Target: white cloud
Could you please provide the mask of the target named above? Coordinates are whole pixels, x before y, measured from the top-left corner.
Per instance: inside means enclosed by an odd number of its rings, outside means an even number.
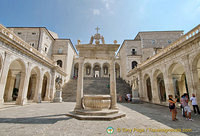
[[[109,12],[110,10],[110,13],[113,13],[113,11],[110,6],[111,5],[115,3],[115,0],[102,0],[103,3],[105,7]]]
[[[100,10],[98,9],[93,9],[93,15],[100,15]]]
[[[110,7],[109,3],[106,3],[105,5],[106,9],[110,9]]]

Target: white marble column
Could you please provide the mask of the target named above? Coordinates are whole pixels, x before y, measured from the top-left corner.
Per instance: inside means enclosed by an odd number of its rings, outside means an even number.
[[[51,77],[52,76],[48,77],[46,91],[44,101],[50,101],[50,95],[51,81]]]
[[[11,73],[8,77],[8,82],[9,80],[8,84],[8,88],[5,89],[9,89],[7,91],[7,96],[6,94],[7,98],[6,96],[5,101],[10,102],[8,101],[12,101],[12,97],[13,91],[15,80],[15,75],[14,75]]]
[[[194,83],[192,81],[192,68],[190,68],[189,58],[188,57],[190,56],[184,56],[182,59],[183,63],[184,61],[184,66],[186,78],[188,87],[188,89],[190,97],[191,97],[193,92],[194,92]]]
[[[31,78],[31,85],[32,83],[30,90],[31,88],[31,95],[30,99],[32,100],[34,97],[36,89],[37,83],[37,79],[38,75],[32,75]]]
[[[4,98],[4,93],[6,85],[7,77],[9,69],[11,55],[10,54],[6,54],[6,56],[3,62],[2,71],[2,73],[0,79],[0,105],[4,103],[4,99],[3,96]]]
[[[112,58],[110,66],[110,88],[111,102],[111,109],[118,109],[117,105],[117,101],[116,88],[116,84],[115,69],[115,62],[114,58]]]
[[[170,72],[169,74],[165,65],[165,70],[163,74],[164,81],[165,85],[166,95],[166,99],[170,99],[168,97],[168,95],[173,95],[173,97],[175,97],[174,94],[175,96],[174,90],[172,76]]]
[[[31,71],[31,67],[30,65],[32,64],[28,63],[27,67],[25,71],[26,72],[21,72],[20,83],[18,95],[16,102],[16,104],[21,105],[23,105],[27,103],[27,98],[28,86],[30,78]]]
[[[37,79],[36,84],[36,88],[34,97],[33,101],[35,102],[39,102],[37,103],[41,102],[41,95],[43,80],[43,74],[41,73],[39,77]]]
[[[84,70],[83,72],[84,68],[83,67],[84,59],[85,58],[81,57],[79,59],[79,72],[78,70],[79,76],[78,74],[77,88],[76,103],[76,105],[74,111],[79,110],[83,109],[82,108],[82,104],[83,92],[83,74]]]
[[[56,92],[55,85],[56,76],[55,75],[55,71],[52,71],[52,73],[50,85],[50,100],[53,101],[55,92]]]

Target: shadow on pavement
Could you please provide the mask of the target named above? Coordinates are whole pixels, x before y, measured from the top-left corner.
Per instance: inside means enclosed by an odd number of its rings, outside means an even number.
[[[53,124],[59,121],[68,120],[72,118],[70,117],[65,116],[65,114],[57,114],[55,115],[39,116],[33,117],[17,118],[0,118],[0,123],[7,123],[22,124]],[[64,116],[66,117],[63,117]]]
[[[148,117],[152,120],[154,120],[166,125],[172,128],[177,129],[192,129],[192,132],[186,133],[185,134],[189,135],[193,135],[195,136],[200,135],[200,115],[194,115],[192,112],[192,117],[194,121],[189,121],[182,117],[181,113],[181,109],[177,109],[178,113],[177,115],[178,121],[172,121],[171,112],[170,112],[168,107],[166,106],[157,105],[148,103],[139,104],[123,103],[118,103],[128,108],[144,115]]]

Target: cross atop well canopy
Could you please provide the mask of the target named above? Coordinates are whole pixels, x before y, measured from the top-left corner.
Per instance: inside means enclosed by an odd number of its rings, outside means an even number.
[[[97,30],[97,34],[98,34],[98,30],[99,30],[101,29],[98,27],[94,29],[96,29]]]

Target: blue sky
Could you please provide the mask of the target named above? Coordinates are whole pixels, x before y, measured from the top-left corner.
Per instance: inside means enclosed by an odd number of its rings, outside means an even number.
[[[139,31],[151,31],[174,30],[183,30],[187,32],[200,23],[200,0],[0,0],[0,23],[6,26],[12,27],[13,26],[28,27],[39,26],[46,27],[50,30],[56,32],[62,38],[70,38],[74,45],[77,44],[77,40],[80,39],[82,43],[89,43],[91,35],[96,34],[95,27],[100,26],[100,32],[104,37],[106,43],[112,43],[115,39],[121,44],[124,39],[133,39]]]

